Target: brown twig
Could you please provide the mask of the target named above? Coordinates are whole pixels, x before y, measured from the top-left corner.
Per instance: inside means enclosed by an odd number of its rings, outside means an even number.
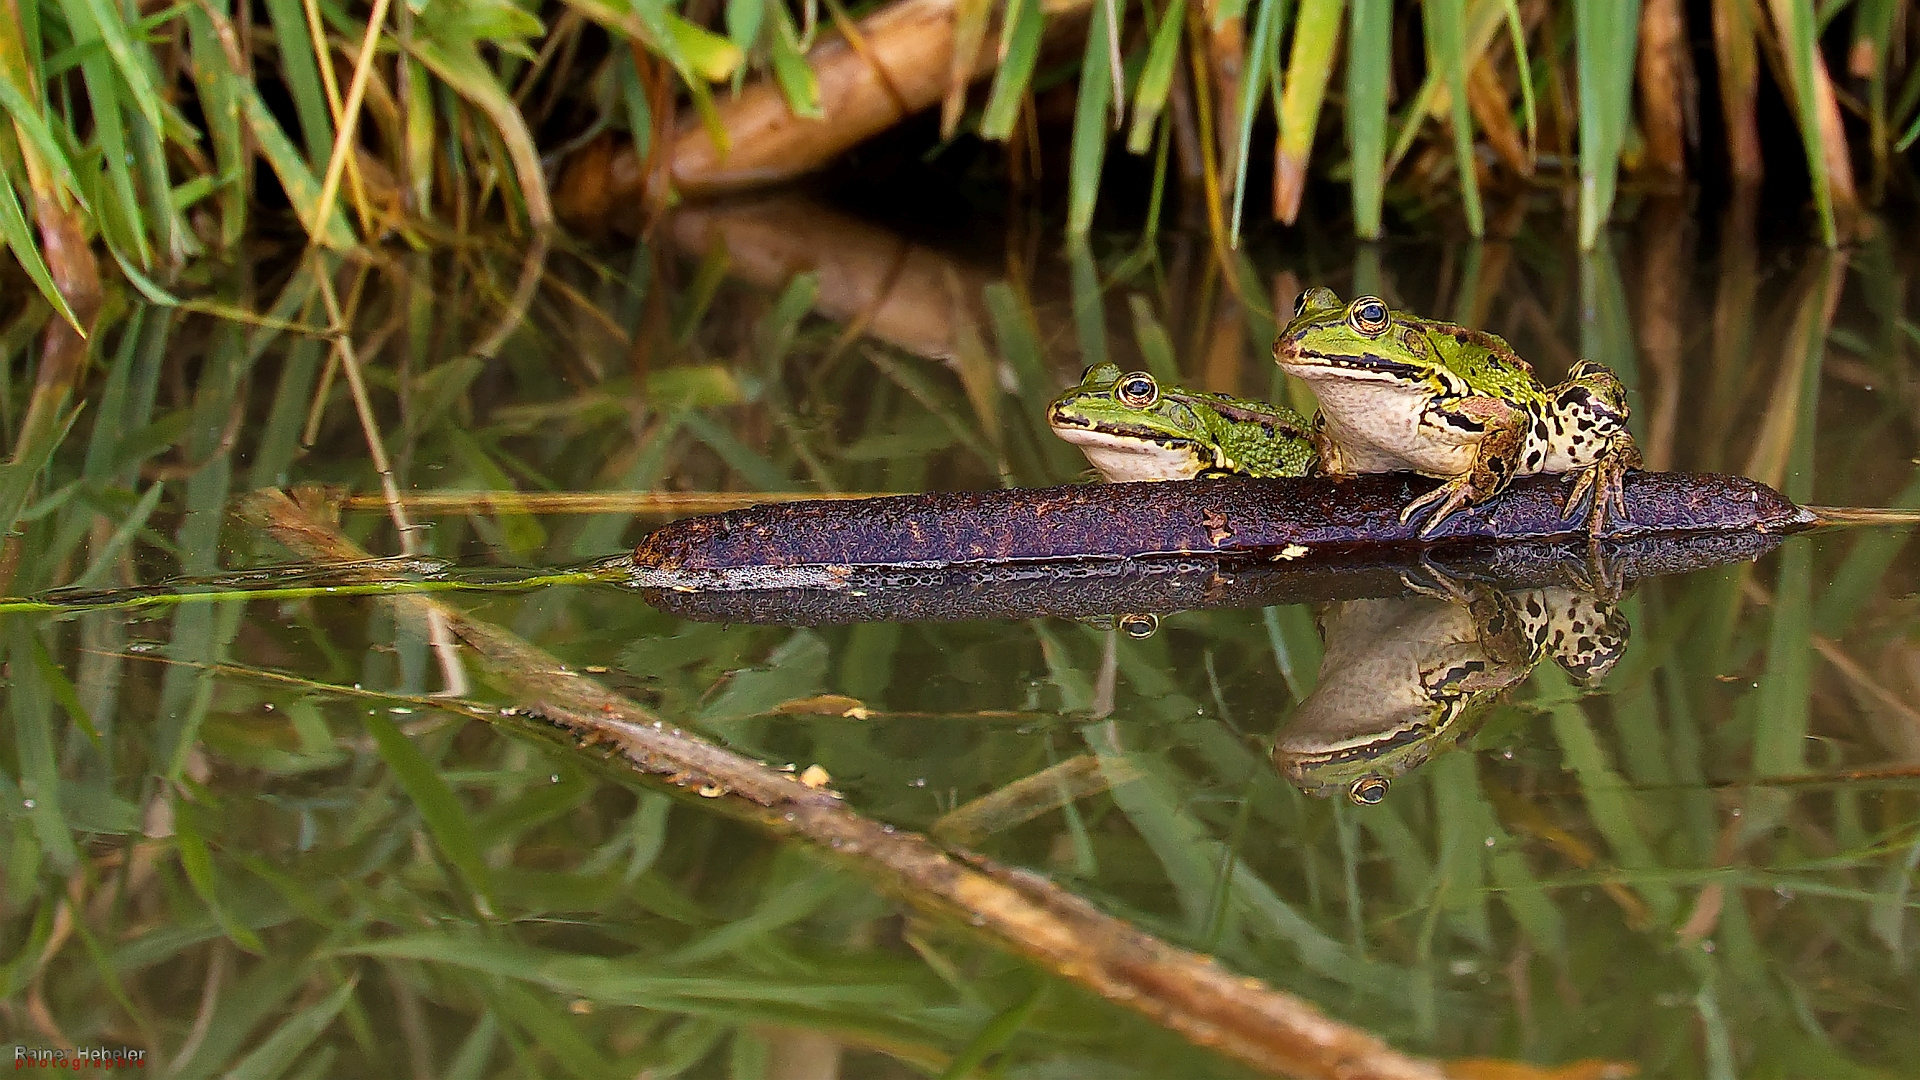
[[[1321,1080],[1443,1080],[1438,1064],[1402,1055],[1369,1033],[1332,1020],[1305,1001],[1224,969],[1209,957],[1176,948],[1100,911],[1046,879],[863,817],[846,807],[836,795],[671,726],[507,632],[426,597],[406,596],[393,600],[402,619],[418,620],[437,610],[478,655],[501,687],[525,704],[502,719],[595,753],[614,766],[715,800],[715,805],[778,835],[804,841],[856,866],[874,885],[927,913],[951,917],[1060,976],[1135,1011],[1194,1042],[1270,1074]],[[368,556],[328,524],[325,507],[302,507],[279,491],[261,491],[247,498],[241,513],[305,559],[359,560]]]

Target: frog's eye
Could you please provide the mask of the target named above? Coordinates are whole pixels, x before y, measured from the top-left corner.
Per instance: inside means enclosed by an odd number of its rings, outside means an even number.
[[[1159,624],[1159,616],[1151,613],[1132,613],[1121,615],[1117,621],[1118,628],[1129,637],[1135,639],[1146,639],[1154,636]]]
[[[1143,409],[1150,407],[1158,400],[1159,392],[1156,381],[1149,374],[1142,372],[1134,372],[1121,380],[1117,390],[1118,396],[1122,403],[1132,408]]]
[[[1298,319],[1303,315],[1306,309],[1310,291],[1302,291],[1296,299],[1293,311],[1293,318]]]
[[[1354,301],[1348,312],[1348,322],[1355,331],[1365,336],[1374,337],[1384,333],[1390,325],[1390,314],[1387,305],[1377,297],[1365,296]]]
[[[1391,784],[1387,778],[1376,775],[1369,775],[1354,781],[1348,792],[1349,800],[1358,805],[1376,805],[1384,799]]]
[[[1080,380],[1083,384],[1101,365],[1097,363],[1086,366],[1081,373]]]

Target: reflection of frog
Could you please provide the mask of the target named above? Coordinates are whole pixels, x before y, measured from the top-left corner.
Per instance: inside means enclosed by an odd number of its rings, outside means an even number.
[[[1458,588],[1448,581],[1446,588],[1408,597],[1348,601],[1327,607],[1320,618],[1326,646],[1315,689],[1299,704],[1273,746],[1273,761],[1282,774],[1307,793],[1323,797],[1341,789],[1355,803],[1372,804],[1385,798],[1391,779],[1415,768],[1462,737],[1503,692],[1521,683],[1541,659],[1550,655],[1580,683],[1597,682],[1612,668],[1625,644],[1629,627],[1609,602],[1572,588],[1552,587],[1507,595],[1489,587]]]
[[[1391,311],[1382,300],[1366,295],[1345,306],[1330,289],[1314,288],[1301,295],[1294,317],[1274,342],[1275,359],[1284,370],[1308,382],[1321,402],[1315,437],[1322,470],[1333,475],[1408,470],[1447,480],[1438,488],[1408,503],[1401,521],[1430,506],[1438,506],[1422,531],[1430,534],[1451,512],[1498,494],[1514,477],[1543,472],[1578,474],[1565,507],[1570,516],[1592,495],[1587,528],[1597,535],[1611,509],[1625,517],[1622,476],[1641,462],[1628,428],[1625,388],[1605,366],[1583,360],[1556,386],[1545,388],[1502,338],[1486,332]]]
[[[1080,447],[1094,467],[1109,481],[1175,480],[1224,475],[1244,475],[1264,477],[1306,475],[1314,460],[1307,422],[1290,408],[1160,385],[1146,372],[1122,373],[1115,364],[1099,364],[1087,369],[1080,384],[1065,391],[1048,407],[1047,420],[1057,436]]]

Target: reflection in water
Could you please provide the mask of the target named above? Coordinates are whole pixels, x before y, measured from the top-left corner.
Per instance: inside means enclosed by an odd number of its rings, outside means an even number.
[[[1341,791],[1355,803],[1374,805],[1386,797],[1391,780],[1417,767],[1464,738],[1497,700],[1526,679],[1536,664],[1549,656],[1581,684],[1596,683],[1611,670],[1625,648],[1629,628],[1612,601],[1579,589],[1560,587],[1509,593],[1479,582],[1463,586],[1449,581],[1440,589],[1422,589],[1410,597],[1352,600],[1330,605],[1318,615],[1325,646],[1315,690],[1299,703],[1274,740],[1273,761],[1284,777],[1309,794],[1323,797]]]
[[[1625,547],[1605,574],[1564,550],[1436,558],[1457,597],[1419,566],[1135,565],[1064,581],[1054,569],[875,580],[830,593],[636,594],[604,585],[445,599],[561,658],[557,679],[603,682],[668,722],[800,775],[817,763],[850,811],[975,848],[1424,1056],[1639,1062],[1644,1075],[1920,1076],[1912,1005],[1920,922],[1918,564],[1900,528],[1749,539],[1697,561]],[[1837,257],[1756,247],[1751,216],[1679,244],[1663,229],[1619,231],[1588,260],[1517,215],[1510,242],[1343,247],[1257,236],[1224,266],[1201,235],[1109,239],[1057,256],[1048,236],[974,262],[791,202],[691,215],[601,262],[571,246],[533,263],[516,243],[331,265],[253,260],[195,308],[150,308],[112,284],[83,365],[37,351],[45,311],[7,312],[0,415],[15,463],[0,475],[5,593],[150,588],[172,575],[229,579],[288,556],[227,515],[249,488],[319,482],[379,493],[369,440],[382,444],[421,561],[508,576],[629,552],[662,506],[603,499],[564,513],[566,493],[908,492],[1059,484],[1083,477],[1085,459],[1046,428],[1044,406],[1097,361],[1177,385],[1311,407],[1270,361],[1274,313],[1317,284],[1466,319],[1504,336],[1552,382],[1584,356],[1609,364],[1631,388],[1636,440],[1670,467],[1738,469],[1815,504],[1920,505],[1912,244],[1890,229]],[[1010,1075],[1244,1076],[1243,1071],[942,922],[911,917],[854,873],[719,815],[719,800],[611,785],[579,755],[468,722],[511,704],[483,677],[462,706],[444,702],[440,660],[478,667],[371,598],[315,591],[365,583],[328,581],[270,600],[8,616],[0,786],[0,936],[12,982],[0,1012],[22,1045],[147,1045],[179,1077],[266,1072],[265,1045],[298,1075],[649,1076],[934,1075],[969,1062]],[[1432,754],[1374,806],[1300,796],[1268,756],[1293,746],[1347,758],[1314,778],[1340,793]],[[1597,686],[1613,627],[1581,581],[1619,583],[1634,639]],[[389,516],[353,503],[343,527],[376,555],[408,551]],[[355,346],[359,387],[333,346],[328,291]],[[1553,637],[1577,609],[1596,632]]]
[[[1741,532],[1647,537],[1595,546],[1580,542],[1519,542],[1418,551],[1383,549],[1305,560],[1197,555],[1095,560],[1027,560],[1018,562],[906,566],[836,566],[831,586],[767,586],[710,590],[648,586],[638,588],[648,602],[679,617],[711,622],[817,626],[845,623],[1021,619],[1051,616],[1096,621],[1126,629],[1117,619],[1143,619],[1171,613],[1203,609],[1250,608],[1372,597],[1397,597],[1418,591],[1410,580],[1435,573],[1511,589],[1595,588],[1594,582],[1614,591],[1648,577],[1691,573],[1760,558],[1784,541],[1778,533]]]

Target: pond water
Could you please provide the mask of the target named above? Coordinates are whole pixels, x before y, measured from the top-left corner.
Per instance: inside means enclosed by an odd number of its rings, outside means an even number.
[[[1488,655],[1475,607],[1440,590],[1101,620],[1033,616],[812,625],[682,618],[615,584],[566,584],[446,597],[687,729],[763,762],[821,768],[852,811],[1045,875],[1102,909],[1427,1057],[1633,1063],[1647,1076],[1888,1076],[1920,1074],[1915,876],[1920,856],[1920,606],[1907,530],[1875,527],[1794,537],[1761,559],[1640,581],[1615,603],[1552,590],[1507,595],[1589,610],[1610,635],[1603,662],[1515,662]],[[1623,375],[1649,467],[1742,472],[1814,505],[1920,505],[1912,238],[1885,226],[1843,253],[1761,245],[1751,210],[1702,219],[1656,203],[1591,256],[1515,217],[1512,239],[1368,246],[1267,237],[1223,258],[1201,236],[1105,237],[1077,252],[1043,231],[925,244],[801,197],[684,212],[640,243],[532,252],[513,244],[327,266],[274,253],[178,289],[196,309],[110,304],[76,418],[35,356],[42,311],[7,325],[6,438],[22,447],[0,490],[23,513],[3,564],[14,597],[68,585],[114,589],[291,562],[289,553],[228,511],[252,488],[344,485],[343,530],[373,554],[450,558],[472,583],[619,554],[665,516],[640,501],[569,502],[562,493],[899,492],[1059,484],[1086,478],[1086,461],[1046,430],[1044,403],[1100,358],[1186,385],[1311,404],[1269,361],[1274,312],[1321,283],[1502,332],[1549,382],[1586,356]],[[723,1076],[745,1078],[1245,1075],[1237,1065],[874,888],[858,868],[740,822],[698,796],[622,781],[571,752],[433,705],[436,693],[511,704],[499,680],[373,595],[289,594],[8,616],[6,773],[0,782],[6,1028],[21,1046],[145,1047],[175,1076]],[[1437,739],[1393,743],[1391,765],[1299,764],[1315,745],[1379,741],[1366,722],[1436,700],[1412,673],[1441,657],[1497,672]],[[1372,806],[1344,795],[1361,774],[1392,777]],[[404,532],[382,493],[369,424],[388,462]],[[323,333],[337,308],[353,364]]]

